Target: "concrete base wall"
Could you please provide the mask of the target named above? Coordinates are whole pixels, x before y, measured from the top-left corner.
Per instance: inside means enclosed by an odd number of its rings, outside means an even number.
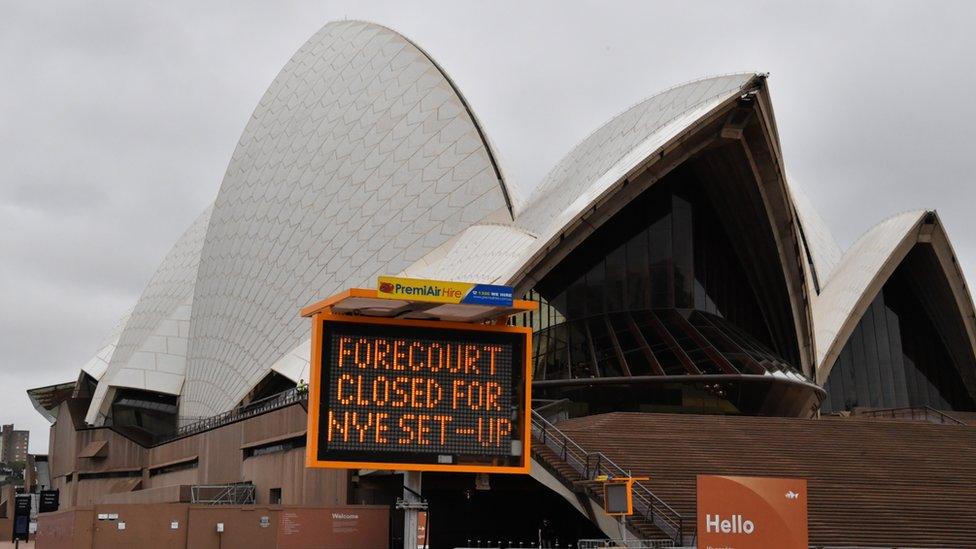
[[[109,428],[76,429],[68,406],[61,409],[56,423],[52,426],[50,447],[52,488],[60,490],[60,509],[86,508],[107,503],[185,503],[189,502],[187,486],[250,482],[256,487],[256,504],[270,505],[272,488],[282,497],[275,504],[311,506],[346,505],[349,474],[344,470],[305,468],[305,447],[300,447],[253,456],[249,451],[256,446],[292,441],[304,435],[307,419],[305,408],[298,403],[153,447],[142,447]],[[92,458],[80,456],[78,452],[93,441],[103,442],[108,451],[106,457]],[[166,468],[181,464],[185,467],[162,473]],[[120,478],[117,472],[128,471],[132,476]]]
[[[390,508],[383,506],[345,506],[323,507],[275,506],[203,506],[175,503],[171,504],[110,504],[40,515],[35,549],[110,549],[114,548],[207,549],[227,548],[294,549],[314,547],[322,549],[373,549],[389,547]],[[217,523],[223,524],[223,532],[217,532]]]
[[[187,485],[169,485],[130,492],[126,492],[113,494],[108,494],[102,497],[102,504],[139,504],[162,503],[189,503],[191,500],[191,487]]]
[[[38,530],[35,540],[35,547],[45,547],[49,549],[92,549],[92,526],[94,511],[89,509],[56,512],[52,513],[47,513],[38,517]]]

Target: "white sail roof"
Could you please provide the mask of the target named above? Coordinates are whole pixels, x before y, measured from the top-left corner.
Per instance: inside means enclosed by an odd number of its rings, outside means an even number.
[[[462,97],[429,56],[395,31],[370,23],[344,21],[326,25],[295,54],[268,89],[244,131],[220,189],[204,246],[195,292],[190,335],[187,380],[180,406],[182,415],[201,416],[220,412],[236,404],[269,367],[308,337],[308,323],[296,313],[302,306],[348,287],[372,284],[378,274],[398,273],[490,213],[507,207],[506,192],[488,145]]]
[[[574,147],[523,201],[509,192],[487,137],[470,108],[443,70],[420,48],[390,29],[365,22],[343,21],[326,25],[298,50],[267,90],[244,130],[212,207],[202,214],[167,255],[131,313],[82,369],[100,381],[86,420],[95,424],[111,400],[111,390],[126,387],[179,395],[181,418],[210,416],[233,407],[272,370],[293,380],[308,379],[308,325],[297,313],[301,307],[349,287],[371,286],[379,274],[498,283],[524,282],[527,270],[589,211],[614,198],[623,184],[740,98],[762,88],[763,74],[745,73],[708,78],[677,86],[635,105],[607,122]],[[925,211],[902,213],[875,226],[843,254],[802,189],[787,180],[774,224],[788,235],[797,220],[821,288],[791,291],[791,299],[810,299],[810,322],[797,322],[797,337],[812,339],[820,383],[862,312],[919,237]],[[972,303],[960,272],[951,279],[960,309],[972,312]],[[976,322],[966,315],[970,337],[976,343]],[[765,131],[776,141],[772,111]],[[947,241],[942,254],[953,255]]]
[[[98,424],[100,415],[104,416],[111,401],[112,391],[117,388],[130,388],[179,395],[182,389],[185,374],[190,322],[194,291],[201,250],[211,217],[212,208],[207,208],[197,218],[168,253],[154,274],[132,311],[118,339],[104,375],[100,380],[86,415],[86,422]]]
[[[871,228],[846,251],[819,295],[813,298],[813,311],[818,372],[831,364],[861,316],[891,274],[917,240],[917,230],[925,215],[923,210],[902,213],[887,219]],[[826,371],[821,379],[826,379]]]

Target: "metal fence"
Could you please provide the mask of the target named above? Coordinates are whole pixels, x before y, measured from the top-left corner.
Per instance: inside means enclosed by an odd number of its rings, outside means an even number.
[[[853,417],[858,418],[886,418],[928,422],[936,424],[963,425],[967,425],[966,423],[954,417],[939,410],[934,409],[928,406],[914,406],[912,407],[886,408],[884,409],[859,409],[854,412]]]
[[[173,433],[160,438],[155,441],[156,445],[216,428],[231,423],[268,412],[288,405],[300,402],[306,399],[308,395],[308,389],[296,387],[233,409],[217,415],[204,418],[180,427]]]
[[[235,484],[215,485],[197,485],[191,486],[191,503],[211,505],[253,505],[255,502],[255,486],[250,483],[233,483]]]
[[[676,549],[675,542],[669,539],[660,540],[638,539],[613,539],[605,538],[603,539],[579,539],[577,546],[578,549],[598,549],[615,548],[638,549],[658,549],[663,548]]]
[[[538,413],[533,410],[532,419],[533,435],[543,444],[556,453],[560,459],[569,465],[585,480],[594,480],[603,476],[621,478],[630,476],[629,472],[620,467],[601,452],[588,452]],[[634,516],[647,520],[679,544],[683,542],[685,525],[695,525],[694,520],[686,518],[655,495],[645,486],[639,482],[634,482],[632,486],[632,494],[634,510]]]

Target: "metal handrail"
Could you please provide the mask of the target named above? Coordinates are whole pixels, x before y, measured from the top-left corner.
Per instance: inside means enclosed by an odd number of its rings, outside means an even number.
[[[195,503],[215,505],[246,505],[255,503],[255,485],[248,483],[232,483],[234,484],[216,485],[195,485],[191,486],[191,503]],[[208,492],[210,497],[204,497]]]
[[[235,408],[217,415],[204,418],[180,427],[170,434],[158,438],[153,444],[156,445],[212,429],[244,419],[258,415],[289,405],[300,402],[306,399],[308,395],[307,387],[295,387],[282,392]]]
[[[622,539],[600,538],[594,538],[592,539],[579,539],[577,542],[577,549],[610,549],[615,548],[638,549],[680,549],[675,546],[675,541],[670,539],[663,540],[653,539]]]
[[[582,477],[586,480],[593,480],[602,475],[613,477],[627,477],[631,475],[601,452],[590,452],[586,450],[533,409],[532,416],[532,426],[534,434],[538,437],[540,442],[555,452]],[[654,494],[644,485],[638,481],[632,484],[632,492],[635,514],[649,521],[678,543],[682,544],[686,518]],[[687,523],[694,524],[694,520]]]
[[[921,405],[919,406],[912,406],[878,409],[858,410],[853,417],[877,417],[884,418],[888,417],[895,419],[908,416],[912,419],[930,420],[930,416],[934,416],[943,424],[967,425],[966,423],[940,410],[935,409],[927,405]],[[922,412],[920,418],[918,412]]]

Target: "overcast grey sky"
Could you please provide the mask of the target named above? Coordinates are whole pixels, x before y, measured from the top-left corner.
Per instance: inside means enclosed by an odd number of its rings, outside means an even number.
[[[453,78],[471,104],[498,151],[507,179],[526,194],[569,149],[596,127],[634,103],[672,85],[704,76],[743,70],[770,71],[770,85],[788,170],[811,197],[844,249],[872,224],[898,212],[922,207],[939,209],[970,282],[976,280],[976,187],[972,167],[976,154],[976,2],[538,2],[288,2],[218,1],[196,2],[51,2],[0,0],[0,420],[31,429],[31,452],[47,451],[47,424],[30,406],[25,389],[74,379],[121,314],[133,305],[161,258],[198,213],[214,198],[240,133],[262,93],[298,47],[327,21],[345,18],[370,20],[395,28],[427,50]]]

